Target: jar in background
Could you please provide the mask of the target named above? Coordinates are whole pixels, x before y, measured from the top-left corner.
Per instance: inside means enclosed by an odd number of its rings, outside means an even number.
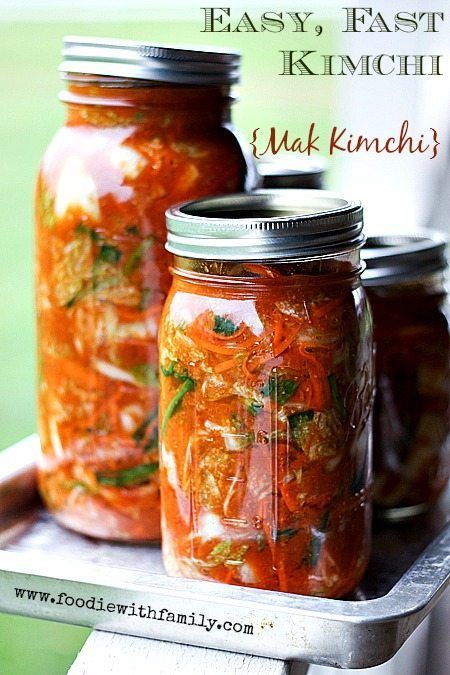
[[[165,566],[170,574],[260,588],[331,597],[343,596],[358,584],[369,556],[370,520],[370,417],[373,393],[371,316],[360,281],[359,249],[362,244],[362,207],[331,194],[314,191],[279,190],[196,201],[168,211],[168,250],[175,254],[174,281],[164,309],[160,334],[160,438],[163,550]]]
[[[261,159],[256,163],[256,167],[259,174],[261,187],[265,189],[291,188],[314,189],[323,189],[326,167],[325,159],[317,158],[294,158],[289,155],[284,154],[274,156],[269,159]]]
[[[160,314],[169,283],[169,255],[165,250],[165,209],[180,200],[243,189],[248,179],[246,160],[230,125],[231,86],[239,77],[239,56],[234,53],[189,49],[94,38],[66,38],[61,69],[68,87],[61,95],[67,110],[67,120],[45,153],[38,178],[36,200],[38,346],[40,367],[39,388],[39,425],[42,448],[39,476],[40,490],[46,504],[62,524],[91,536],[115,539],[148,540],[159,538],[160,528],[157,427],[158,368],[157,363],[157,333]]]
[[[362,278],[373,309],[377,355],[377,388],[374,417],[374,444],[375,500],[381,516],[392,519],[399,519],[424,512],[435,502],[445,486],[449,475],[450,350],[446,292],[444,287],[445,253],[446,241],[442,235],[429,230],[411,235],[369,237],[363,255],[368,267]]]

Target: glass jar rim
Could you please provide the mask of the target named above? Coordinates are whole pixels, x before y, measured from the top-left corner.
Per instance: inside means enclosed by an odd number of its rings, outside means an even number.
[[[361,274],[364,268],[364,263],[346,272],[333,272],[317,275],[302,273],[279,276],[274,278],[219,275],[183,269],[175,264],[170,269],[171,274],[182,286],[198,288],[200,286],[207,286],[210,292],[212,288],[216,288],[219,296],[229,292],[236,293],[240,296],[247,294],[252,298],[256,292],[273,294],[277,290],[281,293],[301,287],[303,290],[306,286],[312,290],[324,289],[331,287],[335,290],[341,287],[348,287],[357,288],[361,286]]]
[[[407,234],[389,235],[381,234],[368,236],[361,253],[363,259],[366,264],[366,268],[362,276],[363,284],[368,287],[391,285],[429,276],[444,271],[448,265],[446,250],[449,240],[443,233],[432,230],[422,230],[418,229]]]
[[[348,252],[361,248],[365,240],[363,233],[363,209],[359,201],[345,199],[335,193],[319,190],[279,189],[275,190],[258,190],[248,194],[242,193],[209,198],[185,203],[172,207],[166,211],[168,233],[166,247],[169,252],[184,257],[208,260],[236,260],[257,261],[316,258]]]
[[[275,155],[267,159],[264,158],[257,161],[257,169],[262,181],[262,187],[267,189],[278,188],[321,188],[326,170],[327,164],[325,158],[290,157],[285,153],[281,155]]]

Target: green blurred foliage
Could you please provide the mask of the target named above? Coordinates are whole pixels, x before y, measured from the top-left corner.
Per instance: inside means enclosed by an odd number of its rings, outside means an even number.
[[[0,615],[0,675],[65,675],[73,662],[77,653],[90,633],[88,629],[39,620],[33,620],[25,617]]]
[[[334,93],[329,79],[312,77],[295,86],[278,75],[281,62],[279,49],[318,48],[316,38],[265,34],[201,34],[199,25],[191,23],[151,23],[143,21],[131,23],[0,22],[0,84],[3,95],[3,111],[0,120],[0,195],[3,215],[0,230],[0,347],[1,351],[0,370],[1,395],[0,418],[0,449],[35,430],[32,201],[33,185],[38,163],[47,143],[63,120],[63,110],[56,97],[61,86],[57,73],[62,36],[66,34],[82,34],[142,39],[163,42],[211,43],[241,49],[244,56],[243,83],[233,119],[249,140],[254,126],[266,128],[276,124],[278,128],[301,129],[311,121],[316,121],[319,129],[330,122]],[[19,617],[0,616],[0,675],[63,675],[89,633],[85,629]],[[329,26],[324,22],[325,32],[320,39],[320,48],[332,48]]]

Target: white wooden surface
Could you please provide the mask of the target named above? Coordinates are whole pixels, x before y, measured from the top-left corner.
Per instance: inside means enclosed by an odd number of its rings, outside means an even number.
[[[220,675],[289,675],[290,671],[289,664],[284,661],[184,645],[99,631],[94,631],[89,637],[67,675]],[[299,675],[306,673],[306,666],[299,671],[296,666],[295,673]]]

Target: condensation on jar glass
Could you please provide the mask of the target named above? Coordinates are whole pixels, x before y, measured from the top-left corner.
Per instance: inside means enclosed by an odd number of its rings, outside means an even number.
[[[400,519],[424,512],[438,499],[448,481],[450,456],[449,416],[450,412],[450,354],[448,304],[445,286],[445,270],[447,266],[445,237],[437,232],[427,230],[406,235],[369,237],[362,254],[368,266],[362,278],[372,306],[374,318],[376,348],[377,390],[374,412],[374,493],[378,515],[391,519]]]
[[[279,190],[196,201],[168,211],[168,250],[175,254],[172,287],[163,312],[160,336],[160,438],[163,550],[165,566],[170,574],[266,589],[331,597],[341,596],[352,590],[363,575],[369,555],[371,502],[370,422],[373,394],[372,318],[360,280],[359,250],[363,242],[361,205],[320,191]]]
[[[86,534],[104,538],[144,540],[158,539],[160,530],[157,425],[158,368],[157,361],[157,331],[161,309],[170,284],[170,256],[165,249],[165,208],[181,200],[241,190],[251,181],[251,168],[230,125],[231,86],[239,77],[239,55],[230,52],[198,50],[94,38],[66,38],[61,71],[68,87],[60,94],[68,112],[65,124],[56,134],[44,156],[38,177],[36,199],[36,224],[38,345],[40,367],[39,390],[39,425],[42,448],[39,477],[41,495],[60,523]]]

